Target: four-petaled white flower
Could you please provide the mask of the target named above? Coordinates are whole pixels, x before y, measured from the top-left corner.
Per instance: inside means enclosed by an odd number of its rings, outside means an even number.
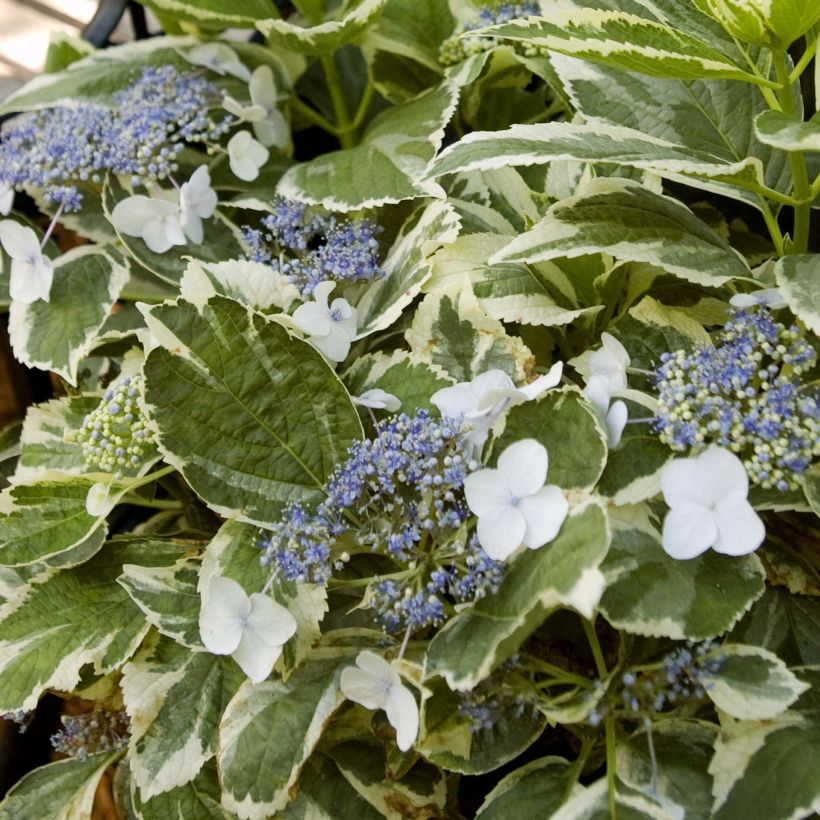
[[[375,388],[366,391],[357,397],[351,397],[353,403],[357,405],[373,409],[383,409],[391,412],[395,412],[399,410],[401,406],[401,402],[396,396],[385,391],[379,388]]]
[[[736,556],[752,552],[760,546],[765,536],[765,526],[747,499],[748,489],[748,477],[741,460],[727,449],[713,446],[695,458],[675,459],[666,464],[661,474],[661,485],[665,501],[671,507],[663,523],[663,548],[671,557],[679,559],[693,558],[711,548],[720,553]]]
[[[269,159],[269,151],[251,136],[250,132],[242,130],[236,133],[230,140],[227,146],[230,168],[237,177],[245,181],[251,181],[257,178],[259,174],[259,169]]]
[[[589,366],[591,377],[599,377],[604,380],[610,392],[626,389],[627,385],[627,378],[626,371],[631,361],[628,353],[622,344],[611,334],[604,332],[601,337],[602,347],[592,353],[589,358]]]
[[[345,299],[337,298],[328,306],[328,297],[337,284],[331,281],[325,281],[318,284],[313,291],[314,301],[304,304],[297,308],[292,317],[294,324],[309,337],[308,341],[331,361],[340,362],[346,358],[357,331],[357,311]]]
[[[207,594],[204,598],[199,619],[200,634],[204,647],[214,654],[231,656],[253,683],[259,683],[268,677],[286,642],[295,634],[297,627],[296,621],[288,610],[263,593],[254,593],[249,596],[236,581],[225,577],[215,577],[210,582]]]
[[[30,304],[38,300],[49,301],[49,295],[53,279],[53,263],[43,255],[39,240],[33,230],[12,220],[2,220],[0,224],[0,243],[11,260],[10,271],[9,292],[11,299],[26,304]]]
[[[0,183],[0,215],[8,215],[12,207],[15,194],[15,191],[13,187],[3,183]]]
[[[548,468],[548,454],[543,445],[532,439],[524,439],[507,447],[498,459],[497,469],[483,469],[470,474],[463,484],[469,509],[478,516],[477,533],[482,548],[492,559],[502,561],[514,554],[522,545],[532,549],[537,549],[555,538],[567,516],[569,505],[561,489],[554,485],[545,486]]]
[[[404,752],[411,748],[417,737],[419,725],[419,712],[415,699],[409,689],[402,684],[400,676],[387,661],[373,652],[365,650],[358,654],[356,661],[357,668],[347,667],[342,671],[340,685],[342,693],[350,700],[360,704],[369,709],[385,709],[388,720],[396,731],[398,748]]]
[[[787,303],[779,289],[775,288],[762,289],[748,294],[736,294],[730,298],[730,303],[733,307],[744,308],[748,308],[758,306],[763,306],[775,309],[786,307]]]
[[[522,388],[516,388],[511,378],[501,370],[493,369],[479,375],[469,382],[462,382],[434,393],[430,400],[445,418],[459,419],[471,430],[466,437],[476,452],[480,452],[489,435],[489,431],[501,413],[509,407],[537,398],[560,382],[563,364],[559,361],[548,372]]]
[[[117,231],[126,235],[143,239],[148,248],[155,253],[164,253],[174,245],[186,245],[186,237],[183,228],[179,203],[171,199],[163,199],[141,195],[134,195],[124,199],[117,204],[111,214],[111,220]]]
[[[185,235],[196,244],[200,244],[203,239],[203,233],[202,220],[210,218],[216,209],[218,199],[216,194],[210,186],[210,174],[207,166],[201,165],[191,176],[189,180],[180,186],[180,221]]]
[[[248,82],[251,75],[248,69],[239,59],[236,53],[226,44],[217,42],[211,42],[196,46],[186,52],[182,52],[184,57],[193,64],[203,66],[222,76],[228,74]]]
[[[626,404],[621,399],[611,403],[611,395],[607,378],[597,375],[590,378],[583,392],[595,409],[607,432],[608,446],[612,448],[616,447],[620,442],[622,434],[628,419],[628,412]]]
[[[272,70],[269,66],[259,66],[251,75],[249,86],[251,104],[246,106],[229,96],[224,97],[223,107],[241,122],[251,123],[257,140],[264,146],[275,146],[280,149],[285,148],[289,141],[289,129],[286,119],[277,107],[278,98]]]

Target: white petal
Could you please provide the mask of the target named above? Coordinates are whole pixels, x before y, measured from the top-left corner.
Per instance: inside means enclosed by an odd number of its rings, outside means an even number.
[[[110,496],[110,485],[100,482],[95,484],[89,489],[86,500],[86,511],[90,516],[99,517],[107,516],[110,511],[114,508],[115,503]]]
[[[340,682],[340,688],[345,697],[354,702],[360,704],[369,709],[380,709],[386,706],[389,689],[382,681],[358,669],[351,667],[347,667],[342,672]]]
[[[238,646],[242,636],[244,621],[251,612],[251,603],[247,595],[237,582],[229,578],[219,576],[212,579],[202,606],[199,619],[200,633],[204,646],[213,654],[231,654]]]
[[[628,367],[631,362],[630,356],[625,348],[616,337],[607,332],[603,332],[601,338],[604,348],[617,363],[624,368]]]
[[[482,469],[470,474],[464,481],[464,490],[468,506],[473,513],[480,516],[496,511],[500,507],[505,507],[511,503],[511,493],[504,478],[500,474],[498,470],[490,469]]]
[[[142,195],[135,195],[126,198],[119,202],[112,211],[111,220],[115,228],[120,232],[132,237],[141,237],[144,229],[147,224],[158,221],[177,212],[179,207],[174,203],[163,199],[149,197]]]
[[[549,371],[532,382],[521,388],[519,392],[522,393],[526,400],[530,400],[537,399],[548,390],[558,385],[562,377],[563,363],[559,361],[551,367]]]
[[[746,498],[748,491],[748,477],[741,461],[731,452],[723,448],[712,447],[695,458],[681,459],[674,459],[665,465],[661,474],[661,485],[665,500],[671,508],[683,503],[692,503],[708,506],[726,497]]]
[[[611,396],[611,392],[609,383],[607,379],[599,375],[594,375],[588,381],[583,391],[584,396],[589,400],[598,411],[602,419],[606,415],[609,407]]]
[[[391,664],[380,655],[374,652],[367,650],[363,650],[358,655],[356,659],[356,663],[359,669],[375,678],[380,679],[386,688],[395,685],[401,685],[401,678]]]
[[[259,173],[258,168],[251,159],[244,157],[230,157],[229,162],[230,168],[236,177],[244,181],[253,181],[258,177]]]
[[[748,501],[742,498],[727,498],[720,502],[715,511],[715,518],[718,530],[718,537],[713,546],[714,551],[724,554],[736,556],[750,553],[756,550],[762,543],[765,537],[765,527],[762,521]]]
[[[330,315],[329,310],[316,302],[303,304],[294,311],[292,318],[296,326],[306,334],[317,336],[322,336],[326,335],[330,332],[332,321]]]
[[[620,442],[623,431],[628,420],[628,410],[626,404],[622,401],[617,401],[612,404],[606,417],[606,425],[608,440],[608,447],[615,448]]]
[[[254,71],[250,78],[249,85],[249,91],[252,102],[256,105],[270,111],[275,110],[277,103],[277,93],[274,81],[273,72],[269,66],[259,66]]]
[[[186,214],[182,227],[184,234],[193,244],[198,245],[202,243],[204,236],[203,224],[202,219],[192,212]]]
[[[46,257],[38,257],[33,262],[15,259],[11,262],[10,271],[9,293],[12,300],[26,304],[30,304],[39,300],[49,301],[49,295],[53,278],[53,262]]]
[[[698,467],[702,474],[701,481],[707,481],[715,487],[714,496],[716,500],[728,497],[746,498],[748,494],[748,475],[739,457],[727,449],[716,446],[712,446],[698,457]]]
[[[182,245],[186,244],[185,234],[180,219],[179,213],[166,217],[161,223],[169,242],[173,245]]]
[[[287,121],[281,112],[277,110],[273,110],[263,119],[258,121],[254,121],[252,126],[256,137],[261,144],[265,146],[273,146],[280,150],[285,149],[290,141],[290,130]]]
[[[244,112],[246,107],[241,103],[229,95],[225,95],[222,102],[224,109],[241,121],[245,120]]]
[[[348,355],[351,345],[351,335],[343,328],[338,326],[340,323],[331,322],[330,330],[326,335],[320,336],[312,336],[309,340],[311,344],[315,347],[329,359],[334,362],[342,362]]]
[[[15,195],[15,191],[13,187],[4,184],[0,184],[0,215],[6,215],[11,211]]]
[[[778,288],[771,288],[767,289],[762,289],[749,294],[737,294],[731,297],[730,304],[735,307],[744,308],[753,307],[759,305],[765,305],[774,309],[778,309],[786,306],[786,302]]]
[[[539,491],[545,484],[548,468],[548,455],[545,447],[534,439],[523,439],[507,447],[499,457],[497,464],[498,470],[504,478],[511,493],[517,498],[523,498]]]
[[[526,521],[520,511],[515,507],[508,505],[496,509],[484,515],[479,517],[476,530],[480,544],[489,557],[498,561],[507,560],[522,544],[527,528]]]
[[[664,550],[672,557],[678,559],[691,559],[701,554],[714,544],[718,536],[718,530],[714,515],[707,507],[694,504],[684,504],[668,511],[664,521],[662,542]]]
[[[260,683],[270,676],[274,665],[281,654],[283,647],[258,640],[258,635],[247,630],[242,635],[239,645],[231,654],[232,658],[236,661],[242,670],[254,684]]]
[[[328,302],[329,295],[336,288],[336,282],[329,280],[321,282],[314,287],[312,295],[315,302],[321,305],[329,311]]]
[[[2,220],[0,224],[0,242],[9,257],[13,259],[24,259],[40,255],[40,243],[35,233],[32,229],[13,220]]]
[[[409,750],[413,745],[417,737],[419,725],[419,712],[415,699],[409,689],[402,685],[390,687],[385,709],[388,720],[396,731],[398,748],[404,752]]]
[[[366,391],[357,397],[352,397],[353,403],[360,406],[368,407],[374,409],[383,409],[391,412],[395,412],[399,410],[401,406],[401,401],[395,396],[379,388],[375,388]]]
[[[551,541],[557,536],[568,513],[569,507],[568,502],[560,488],[554,485],[548,485],[535,494],[521,499],[516,507],[526,521],[526,530],[522,540],[525,546],[531,549],[536,549]]]
[[[477,400],[468,383],[460,383],[451,387],[440,389],[431,396],[430,402],[438,408],[443,418],[460,419],[466,414],[475,410],[477,406]]]
[[[261,593],[254,593],[249,596],[251,604],[251,610],[246,622],[246,631],[257,633],[260,641],[266,642],[274,646],[282,646],[296,633],[297,624],[295,619],[288,609],[273,600],[268,595]]]

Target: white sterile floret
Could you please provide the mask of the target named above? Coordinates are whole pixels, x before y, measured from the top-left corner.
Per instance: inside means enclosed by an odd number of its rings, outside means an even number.
[[[350,700],[360,704],[368,709],[383,709],[390,723],[396,731],[398,748],[404,752],[411,748],[417,737],[419,725],[419,712],[415,699],[409,689],[402,684],[400,676],[392,666],[380,656],[373,652],[365,650],[358,654],[356,661],[357,668],[347,667],[342,671],[340,685],[342,693]]]
[[[14,188],[4,183],[0,183],[0,215],[8,215],[12,208],[15,192]]]
[[[95,484],[89,489],[86,500],[86,510],[89,516],[100,517],[107,516],[115,506],[115,500],[110,497],[110,485],[105,483],[100,482]]]
[[[184,233],[194,244],[200,244],[203,239],[203,231],[202,220],[210,218],[215,211],[218,201],[217,195],[210,185],[210,174],[207,166],[201,165],[191,176],[189,180],[180,186],[180,219]]]
[[[2,220],[0,224],[0,243],[11,260],[10,270],[9,293],[12,300],[27,304],[40,300],[49,301],[49,295],[53,279],[53,265],[51,260],[43,255],[39,240],[33,230],[12,220]]]
[[[265,164],[269,157],[269,150],[252,137],[249,131],[239,131],[229,141],[227,147],[230,167],[235,176],[245,181],[251,181],[257,178],[259,174],[259,168]]]
[[[545,392],[559,383],[564,363],[558,362],[548,372],[522,388],[516,388],[510,377],[501,370],[493,369],[479,375],[470,382],[462,382],[434,393],[430,400],[439,410],[443,417],[461,420],[465,427],[470,427],[471,431],[466,437],[476,451],[480,451],[487,439],[491,428],[498,417],[508,407],[539,398]]]
[[[522,545],[532,549],[537,549],[555,538],[567,516],[569,505],[561,489],[553,485],[545,486],[548,468],[548,454],[543,445],[532,439],[524,439],[507,447],[498,459],[497,469],[483,469],[470,474],[464,481],[465,496],[470,510],[478,516],[477,535],[482,548],[494,560],[502,561],[514,554]]]
[[[264,115],[253,120],[252,125],[256,138],[265,146],[274,146],[281,150],[286,147],[290,138],[289,128],[286,119],[277,107],[277,92],[272,71],[269,66],[259,66],[253,73],[250,80],[249,87],[250,96],[254,108],[261,108]]]
[[[604,332],[601,337],[602,347],[592,353],[589,358],[590,377],[598,376],[605,380],[610,391],[624,390],[627,386],[627,378],[626,371],[631,361],[628,353],[621,343],[611,334]]]
[[[117,231],[126,235],[143,239],[148,248],[155,253],[164,253],[174,245],[186,245],[186,237],[183,228],[179,203],[170,199],[163,199],[141,195],[135,195],[124,199],[116,205],[111,215],[111,220]]]
[[[616,447],[620,442],[622,434],[628,419],[628,411],[625,403],[619,400],[611,403],[611,395],[607,378],[597,375],[591,377],[583,392],[595,409],[607,432],[608,446],[612,448]]]
[[[331,361],[340,362],[346,358],[357,331],[357,319],[356,310],[345,299],[337,298],[328,306],[328,297],[337,284],[331,281],[324,281],[315,286],[313,294],[314,301],[304,304],[297,308],[292,317],[294,324],[309,337],[308,341]]]
[[[775,309],[785,308],[787,304],[778,288],[770,288],[768,289],[763,289],[747,294],[736,294],[730,298],[730,303],[733,307],[744,308],[749,308],[759,306],[764,306]]]
[[[665,501],[670,507],[663,524],[663,548],[671,557],[679,559],[693,558],[711,548],[720,553],[737,556],[752,552],[760,546],[765,536],[765,526],[748,501],[748,476],[740,459],[728,450],[720,447],[711,447],[696,458],[675,459],[666,464],[661,474],[661,484]]]
[[[223,43],[211,42],[196,46],[186,52],[182,52],[184,57],[193,64],[203,66],[222,76],[226,74],[234,76],[245,81],[250,79],[250,72],[231,48]]]
[[[366,391],[357,397],[351,397],[354,404],[373,409],[383,409],[389,412],[395,412],[399,410],[401,406],[401,401],[395,396],[379,388],[375,388]]]
[[[236,581],[225,577],[216,577],[211,580],[202,605],[199,621],[200,633],[203,644],[208,651],[220,655],[230,655],[254,684],[263,681],[269,676],[287,641],[295,634],[297,627],[296,621],[288,610],[263,593],[254,593],[249,596]]]

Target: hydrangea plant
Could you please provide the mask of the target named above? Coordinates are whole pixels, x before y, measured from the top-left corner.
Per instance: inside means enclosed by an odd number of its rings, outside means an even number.
[[[60,759],[26,774],[0,804],[0,817],[91,818],[95,793],[107,784],[122,818],[600,818],[803,818],[819,812],[820,676],[820,403],[817,372],[820,260],[811,218],[820,198],[820,122],[813,112],[820,6],[788,0],[543,0],[518,4],[464,0],[295,0],[284,18],[268,0],[147,0],[168,33],[100,51],[62,40],[42,75],[1,103],[0,164],[0,293],[16,358],[53,375],[55,394],[3,433],[0,515],[0,714],[24,729],[47,692],[68,702],[51,742]]]

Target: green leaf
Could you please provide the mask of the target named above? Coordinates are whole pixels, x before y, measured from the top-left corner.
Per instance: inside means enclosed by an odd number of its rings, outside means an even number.
[[[54,278],[48,301],[37,301],[31,304],[13,301],[10,309],[9,332],[16,358],[27,366],[56,372],[72,385],[76,386],[79,362],[88,352],[97,333],[104,323],[128,278],[128,271],[116,254],[98,251],[92,247],[78,247],[59,257],[54,266]]]
[[[511,408],[506,415],[504,430],[493,448],[494,456],[500,455],[506,447],[524,438],[534,438],[547,449],[549,461],[547,482],[566,489],[593,487],[601,475],[607,459],[607,440],[592,406],[576,388],[552,389],[536,401],[530,401]]]
[[[340,19],[327,21],[311,27],[304,27],[279,19],[256,20],[255,26],[266,37],[268,47],[274,49],[285,49],[301,54],[313,56],[322,56],[330,54],[361,35],[381,11],[387,0],[354,0],[348,2]]]
[[[777,87],[775,83],[749,72],[709,44],[683,31],[624,12],[611,12],[592,9],[580,9],[576,11],[552,11],[548,19],[516,20],[481,31],[481,36],[490,35],[513,40],[523,40],[531,47],[539,47],[621,69],[640,72],[654,77],[691,79],[706,78],[722,78],[740,80],[771,88]]]
[[[80,680],[80,670],[86,664],[93,664],[96,675],[106,674],[116,668],[133,654],[148,630],[149,625],[116,579],[122,573],[122,564],[138,562],[143,565],[165,565],[177,556],[181,548],[172,542],[135,539],[113,539],[90,560],[79,567],[39,576],[21,590],[0,609],[0,712],[33,709],[41,693],[49,688],[70,692]]]
[[[456,381],[466,381],[489,369],[501,369],[517,382],[525,381],[531,372],[534,361],[533,355],[518,337],[509,336],[501,323],[487,315],[480,307],[471,289],[467,285],[456,291],[428,294],[418,306],[411,326],[404,335],[415,358],[442,369]]]
[[[501,780],[486,797],[476,815],[483,820],[540,820],[551,815],[559,808],[572,784],[574,773],[570,762],[558,756],[550,756],[532,761],[508,774]]]
[[[398,320],[402,312],[416,297],[432,271],[432,256],[440,248],[456,239],[461,222],[451,204],[441,201],[436,201],[417,209],[404,223],[388,253],[382,266],[384,277],[369,285],[357,303],[359,338],[380,330],[385,330]]]
[[[739,644],[723,644],[718,652],[721,659],[719,671],[705,675],[705,688],[708,696],[717,707],[733,717],[743,720],[768,720],[782,713],[790,706],[810,687],[795,677],[777,656],[763,648]]]
[[[92,816],[92,808],[98,784],[107,767],[120,756],[119,752],[93,755],[84,760],[73,758],[58,761],[35,769],[22,778],[10,791],[0,805],[0,820],[24,820],[37,817],[47,817],[51,820],[76,820]]]
[[[72,63],[94,52],[94,47],[88,42],[79,37],[75,37],[60,31],[52,30],[49,37],[49,42],[43,69],[43,73],[54,73],[64,70]]]
[[[205,589],[213,576],[225,576],[238,582],[249,594],[262,588],[270,574],[269,570],[262,566],[257,544],[260,536],[258,527],[230,520],[223,523],[218,532],[205,548],[200,576],[199,587]]]
[[[782,295],[793,312],[816,334],[820,334],[820,290],[817,285],[820,278],[820,254],[808,254],[806,255],[789,255],[778,260],[775,267],[775,276]]]
[[[199,576],[200,560],[192,558],[182,558],[171,566],[149,567],[127,564],[123,566],[123,573],[118,580],[148,620],[158,631],[190,649],[201,648],[198,623],[201,601],[197,586]]]
[[[184,785],[194,779],[204,764],[216,754],[218,726],[228,703],[246,678],[232,658],[189,649],[165,638],[160,638],[156,645],[145,649],[124,667],[122,686],[124,704],[131,721],[130,760],[131,772],[143,800]]]
[[[782,150],[791,152],[798,151],[820,152],[820,113],[816,113],[807,123],[782,112],[768,111],[760,114],[755,121],[755,132],[759,140],[763,143]]]
[[[174,285],[179,285],[192,258],[208,263],[213,263],[244,258],[245,252],[238,229],[217,211],[211,219],[207,220],[204,229],[208,239],[197,245],[189,241],[184,245],[171,247],[168,251],[160,254],[150,250],[141,238],[129,236],[118,232],[118,237],[128,254],[142,266],[164,282]],[[103,207],[106,215],[110,222],[112,212],[117,203],[129,195],[113,177],[103,188]]]
[[[610,536],[606,513],[597,504],[590,504],[568,517],[555,540],[537,550],[527,550],[510,565],[498,592],[483,599],[448,622],[430,642],[425,665],[425,678],[442,675],[453,690],[468,691],[513,653],[544,619],[550,610],[564,603],[571,604],[585,594],[590,575],[596,571],[607,552]]]
[[[432,685],[432,694],[423,701],[421,713],[422,737],[415,747],[431,762],[447,770],[473,775],[493,771],[521,754],[539,737],[546,727],[546,719],[538,710],[530,709],[521,714],[513,699],[498,698],[498,716],[491,728],[471,733],[470,719],[460,713],[459,708],[462,701],[459,694],[451,691],[441,680]]]
[[[782,42],[784,46],[789,45],[811,29],[820,19],[820,9],[801,0],[767,0],[762,5],[761,11],[766,17],[766,23]]]
[[[230,28],[253,28],[257,21],[270,16],[275,7],[270,0],[214,0],[145,0],[145,5],[161,13],[169,14],[176,23],[191,23],[204,30],[219,31]]]
[[[602,778],[584,789],[580,789],[570,796],[560,809],[552,815],[551,820],[609,820],[613,816],[609,806],[608,785],[606,778]],[[661,807],[653,800],[642,795],[634,793],[625,793],[621,790],[615,793],[615,802],[618,820],[669,820],[674,816]]]
[[[305,342],[292,337],[281,325],[226,297],[216,296],[200,307],[184,300],[144,309],[151,332],[161,346],[149,353],[144,366],[146,380],[145,401],[158,432],[161,449],[194,490],[219,514],[264,526],[277,520],[282,507],[291,500],[318,498],[327,475],[343,459],[350,444],[362,435],[361,425],[346,390],[319,353]]]
[[[304,664],[285,682],[269,680],[257,685],[244,684],[227,707],[220,730],[218,762],[223,791],[223,806],[249,820],[262,819],[282,810],[291,800],[291,792],[298,779],[301,770],[320,738],[325,725],[344,698],[339,688],[340,666],[326,661]]]
[[[608,581],[599,608],[614,627],[639,635],[698,640],[715,637],[730,629],[763,593],[765,574],[756,555],[737,557],[722,556],[710,551],[694,559],[683,561],[673,559],[664,552],[659,535],[647,518],[645,507],[625,508],[610,511],[613,526],[612,543],[601,568]]]
[[[27,411],[22,430],[20,458],[15,474],[15,481],[19,483],[32,483],[52,471],[74,476],[86,472],[87,468],[80,445],[65,439],[66,434],[78,430],[82,425],[85,416],[99,405],[101,398],[96,395],[78,395],[54,399],[46,403],[32,406]]]
[[[397,397],[402,403],[401,411],[410,414],[419,409],[434,410],[429,400],[434,393],[453,384],[452,380],[437,367],[419,360],[406,351],[396,350],[390,355],[383,353],[368,354],[357,359],[344,376],[344,380],[351,394],[357,396],[370,389],[379,388]]]
[[[625,179],[597,179],[587,184],[579,194],[557,203],[551,207],[542,221],[490,258],[490,263],[507,262],[533,262],[605,252],[619,260],[652,264],[693,283],[717,287],[733,279],[751,277],[750,271],[742,259],[723,239],[678,201],[652,192],[639,184]]]
[[[137,816],[141,820],[179,820],[186,818],[201,820],[230,820],[231,816],[220,806],[221,792],[215,762],[205,763],[198,775],[191,781],[182,786],[155,796],[148,800],[141,800],[138,788],[132,788],[131,796]],[[132,777],[132,787],[137,785]]]
[[[0,565],[17,566],[30,564],[65,553],[83,542],[97,529],[105,530],[104,517],[90,516],[86,510],[86,497],[94,481],[76,478],[59,480],[59,476],[50,476],[51,480],[44,479],[30,484],[20,484],[7,488],[0,496]]]
[[[283,196],[325,206],[331,210],[346,211],[373,207],[424,196],[443,197],[443,191],[437,184],[422,181],[426,166],[441,145],[445,127],[451,118],[458,100],[458,87],[446,82],[410,101],[383,112],[373,119],[363,134],[360,144],[353,148],[328,153],[290,169],[281,180],[278,191]]]

